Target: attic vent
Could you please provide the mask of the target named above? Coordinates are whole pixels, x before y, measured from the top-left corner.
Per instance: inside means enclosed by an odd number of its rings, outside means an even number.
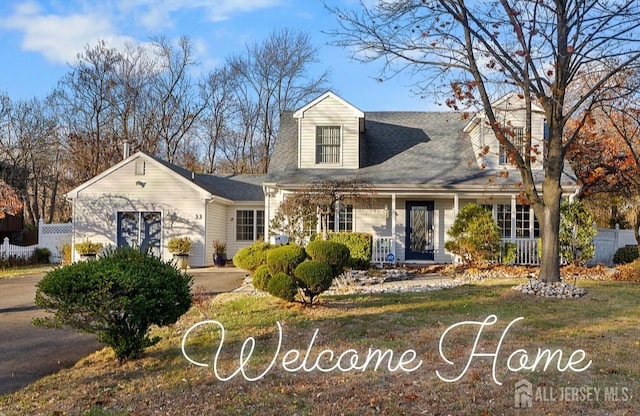
[[[136,161],[135,164],[135,175],[140,175],[138,176],[145,175],[145,161]]]

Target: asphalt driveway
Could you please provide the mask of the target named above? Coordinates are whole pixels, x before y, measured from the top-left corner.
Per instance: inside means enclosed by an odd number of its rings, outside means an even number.
[[[43,275],[38,274],[4,279],[0,279],[0,396],[19,389],[43,376],[71,366],[81,358],[101,348],[92,335],[77,333],[71,330],[58,330],[36,327],[31,324],[32,319],[38,316],[42,316],[43,312],[35,307],[34,301],[36,285]],[[245,275],[244,271],[233,268],[203,268],[188,270],[194,277],[193,289],[212,294],[230,291],[240,286]]]

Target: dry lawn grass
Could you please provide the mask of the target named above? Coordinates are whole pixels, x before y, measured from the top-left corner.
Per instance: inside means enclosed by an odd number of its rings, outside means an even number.
[[[76,366],[43,379],[14,394],[0,398],[0,415],[417,415],[632,415],[640,413],[640,302],[640,284],[606,281],[578,281],[590,291],[584,298],[572,300],[530,298],[509,288],[520,282],[512,279],[491,279],[451,289],[423,293],[321,297],[321,304],[310,309],[284,304],[272,297],[230,294],[220,295],[208,301],[200,299],[197,305],[174,326],[155,330],[165,340],[150,349],[143,359],[119,365],[110,351],[103,350],[79,362]],[[398,356],[407,349],[414,349],[423,363],[417,371],[409,373],[384,369],[346,372],[285,372],[279,364],[261,379],[251,383],[238,376],[227,382],[219,381],[211,369],[190,365],[179,350],[182,336],[194,323],[207,319],[219,320],[226,328],[226,338],[219,364],[221,376],[231,374],[238,366],[238,353],[247,336],[255,336],[257,345],[247,372],[253,376],[264,370],[274,355],[278,339],[276,321],[283,323],[283,352],[297,348],[304,355],[315,330],[319,332],[309,360],[314,359],[323,348],[339,353],[352,348],[365,355],[369,348],[391,349]],[[585,372],[557,371],[554,365],[546,371],[515,373],[506,369],[506,357],[520,347],[534,353],[538,348],[561,349],[566,356],[576,349],[584,349],[592,363]],[[493,352],[508,322],[520,316],[526,319],[513,325],[506,335],[498,360],[496,375],[502,386],[492,380],[491,359],[475,358],[466,374],[456,383],[445,383],[437,377],[436,370],[448,377],[458,376],[467,361],[478,327],[451,331],[444,344],[445,353],[457,366],[448,366],[438,354],[439,339],[447,328],[460,321],[481,321],[491,314],[498,315],[499,323],[483,331],[478,351]],[[211,361],[220,340],[209,331],[194,331],[187,344],[189,355],[201,361]],[[555,401],[534,400],[532,408],[514,409],[514,385],[523,377],[533,384],[533,393],[555,394]],[[579,394],[561,402],[557,394],[577,388],[601,389],[598,398],[582,401]],[[617,389],[619,401],[612,400],[613,389]]]

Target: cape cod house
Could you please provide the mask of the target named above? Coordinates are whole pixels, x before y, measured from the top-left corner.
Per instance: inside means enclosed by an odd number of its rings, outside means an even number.
[[[290,194],[324,179],[357,179],[370,184],[375,196],[374,206],[338,206],[330,224],[334,229],[372,233],[374,237],[373,261],[418,262],[422,261],[451,262],[454,257],[444,249],[445,239],[460,207],[471,202],[483,204],[492,210],[495,219],[502,230],[503,238],[518,244],[518,263],[535,263],[537,259],[536,239],[540,229],[530,207],[519,202],[518,196],[522,190],[519,172],[509,163],[507,154],[485,122],[483,112],[467,120],[455,112],[363,112],[332,92],[327,92],[296,111],[282,114],[279,133],[264,186],[266,217],[272,218],[281,202]],[[513,140],[524,146],[525,113],[523,100],[513,93],[494,103],[494,107],[504,124],[513,127]],[[544,150],[545,121],[543,110],[535,107],[532,122],[532,147]],[[569,171],[562,181],[564,193],[574,193],[577,189],[576,182]],[[533,165],[537,178],[543,179],[541,156]]]
[[[225,176],[197,174],[143,153],[137,153],[66,194],[73,203],[74,243],[88,239],[108,245],[149,247],[164,258],[170,258],[166,243],[173,237],[190,237],[194,244],[189,259],[192,267],[212,265],[213,239],[227,242],[227,254],[230,259],[239,248],[270,235],[269,222],[275,215],[280,204],[290,194],[324,179],[356,179],[370,183],[375,202],[366,206],[339,205],[329,225],[336,231],[368,232],[374,236],[373,262],[452,262],[454,257],[443,248],[448,232],[460,207],[472,202],[483,204],[491,209],[505,239],[518,244],[518,263],[537,262],[536,240],[539,230],[531,208],[519,202],[520,177],[480,113],[468,120],[453,112],[363,112],[332,92],[327,92],[296,111],[284,113],[267,175],[237,175]],[[523,101],[515,95],[508,95],[494,104],[503,122],[513,127],[513,140],[523,142],[525,124]],[[544,148],[545,119],[541,109],[535,109],[532,122],[532,147]],[[564,193],[571,194],[577,190],[576,181],[569,171],[562,181]],[[541,159],[533,164],[538,178],[543,179]]]

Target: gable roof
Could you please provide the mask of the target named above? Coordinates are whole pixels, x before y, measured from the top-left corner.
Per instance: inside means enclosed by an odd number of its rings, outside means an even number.
[[[195,187],[197,190],[232,201],[264,201],[264,194],[262,188],[262,183],[266,175],[225,175],[203,174],[195,173],[159,158],[153,157],[142,152],[138,152],[127,158],[98,175],[85,182],[67,193],[67,198],[73,199],[82,190],[136,159],[141,158],[156,164],[164,169],[169,170],[183,181],[185,185]]]
[[[231,174],[225,175],[196,173],[161,159],[152,157],[156,161],[181,176],[191,181],[203,189],[212,194],[234,201],[264,201],[264,194],[262,188],[262,184],[265,178],[264,174]]]
[[[280,129],[266,179],[266,183],[294,187],[325,179],[343,179],[356,178],[370,183],[378,188],[413,187],[436,190],[451,189],[505,188],[513,191],[521,181],[517,169],[508,169],[509,175],[496,175],[499,171],[481,168],[477,163],[470,137],[463,131],[467,122],[460,114],[452,112],[365,112],[364,132],[360,135],[360,169],[299,169],[297,164],[298,150],[298,135],[297,120],[293,118],[291,113],[284,113],[281,118]],[[567,175],[562,183],[575,184],[575,179]],[[543,180],[542,170],[535,179]]]
[[[304,106],[293,113],[293,118],[304,118],[304,113],[311,108],[315,106],[319,103],[329,98],[333,99],[337,101],[349,109],[353,116],[357,118],[364,118],[364,113],[360,110],[342,98],[330,91],[328,91],[323,94],[310,102]]]
[[[518,111],[523,111],[525,107],[524,97],[514,92],[511,92],[506,94],[492,103],[494,110],[511,112]],[[484,110],[480,110],[475,113],[464,128],[465,133],[471,131],[473,127],[479,123],[487,117]],[[532,100],[531,105],[532,111],[536,113],[544,113],[544,110],[536,101]],[[517,105],[511,106],[514,102]]]

